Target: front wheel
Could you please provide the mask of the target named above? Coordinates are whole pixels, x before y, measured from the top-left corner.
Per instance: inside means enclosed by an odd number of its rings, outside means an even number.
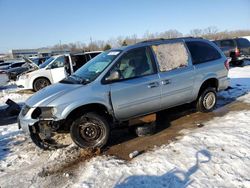
[[[50,81],[48,79],[44,78],[38,78],[34,81],[33,88],[33,89],[35,92],[40,90],[49,85],[50,85]]]
[[[197,110],[201,112],[211,112],[214,108],[217,102],[217,96],[215,88],[210,87],[201,92],[201,95],[200,93],[198,100],[197,98],[196,106]]]
[[[84,148],[100,148],[104,146],[107,142],[109,138],[110,130],[107,120],[101,116],[95,113],[91,112],[92,113],[87,113],[82,116],[74,121],[72,125],[70,130],[70,134],[72,139],[79,147]]]

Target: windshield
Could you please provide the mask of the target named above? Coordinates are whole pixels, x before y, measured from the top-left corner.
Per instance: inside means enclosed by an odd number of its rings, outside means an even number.
[[[117,51],[112,51],[104,52],[100,54],[91,60],[75,72],[71,77],[72,78],[80,78],[85,81],[90,82],[94,80],[98,77],[111,62],[119,55],[121,51],[115,50]]]
[[[40,65],[39,64],[39,68],[44,68],[49,64],[55,59],[54,57],[50,57],[50,58],[45,61],[45,62]]]

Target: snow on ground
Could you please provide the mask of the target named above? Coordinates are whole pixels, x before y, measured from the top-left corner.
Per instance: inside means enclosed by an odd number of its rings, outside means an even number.
[[[198,187],[250,187],[250,120],[250,111],[244,110],[231,112],[221,117],[217,117],[207,122],[202,123],[206,126],[192,130],[182,130],[183,136],[178,140],[140,155],[129,162],[118,159],[111,156],[100,156],[94,157],[88,161],[80,163],[73,169],[73,173],[57,173],[69,163],[74,163],[79,157],[86,156],[78,148],[72,145],[66,148],[53,151],[43,151],[35,147],[31,140],[18,130],[16,123],[8,125],[0,126],[0,183],[1,187],[91,187]],[[231,68],[229,75],[231,78],[231,89],[221,92],[219,96],[221,101],[231,101],[238,100],[246,103],[250,103],[250,66]],[[20,103],[24,102],[30,94],[15,93],[13,89],[5,91],[0,89],[0,110],[3,106],[8,97]]]
[[[78,180],[74,185],[77,187],[184,187],[188,185],[191,187],[250,187],[250,180],[249,176],[250,172],[250,136],[250,129],[249,125],[250,119],[250,111],[241,111],[243,112],[230,113],[224,117],[216,118],[214,120],[207,122],[203,128],[192,131],[185,131],[186,136],[176,142],[163,146],[136,158],[132,161],[128,163],[111,157],[100,157],[94,158],[88,163],[82,166],[79,172]]]
[[[24,100],[26,100],[33,94],[30,94],[23,92],[14,85],[9,85],[5,87],[1,87],[0,90],[0,108],[4,106],[5,106],[5,101],[6,103],[7,99],[10,99],[16,102],[17,103],[22,103],[26,101]]]

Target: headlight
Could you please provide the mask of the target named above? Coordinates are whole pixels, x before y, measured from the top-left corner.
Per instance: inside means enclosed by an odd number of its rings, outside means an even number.
[[[30,109],[31,108],[27,105],[24,105],[22,108],[21,112],[22,116],[25,116],[28,112]]]
[[[25,74],[23,75],[22,75],[18,78],[21,79],[25,79],[29,78],[29,74]]]
[[[37,107],[33,112],[31,116],[34,119],[40,118],[43,119],[50,119],[54,117],[57,111],[56,108],[52,107]]]

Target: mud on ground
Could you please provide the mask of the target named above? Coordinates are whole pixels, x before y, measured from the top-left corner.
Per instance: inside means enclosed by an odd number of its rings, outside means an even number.
[[[250,110],[250,105],[239,101],[234,102],[218,108],[214,111],[209,113],[205,113],[195,112],[194,109],[190,109],[190,105],[185,105],[180,107],[164,111],[165,123],[161,125],[158,125],[156,134],[149,136],[142,137],[138,137],[131,135],[127,129],[113,131],[112,136],[111,146],[103,154],[112,155],[125,160],[130,160],[128,154],[136,150],[142,152],[152,149],[157,146],[170,143],[174,140],[179,139],[183,135],[182,130],[187,129],[198,129],[199,127],[206,126],[206,122],[210,120],[215,117],[223,116],[229,112],[235,111]]]

